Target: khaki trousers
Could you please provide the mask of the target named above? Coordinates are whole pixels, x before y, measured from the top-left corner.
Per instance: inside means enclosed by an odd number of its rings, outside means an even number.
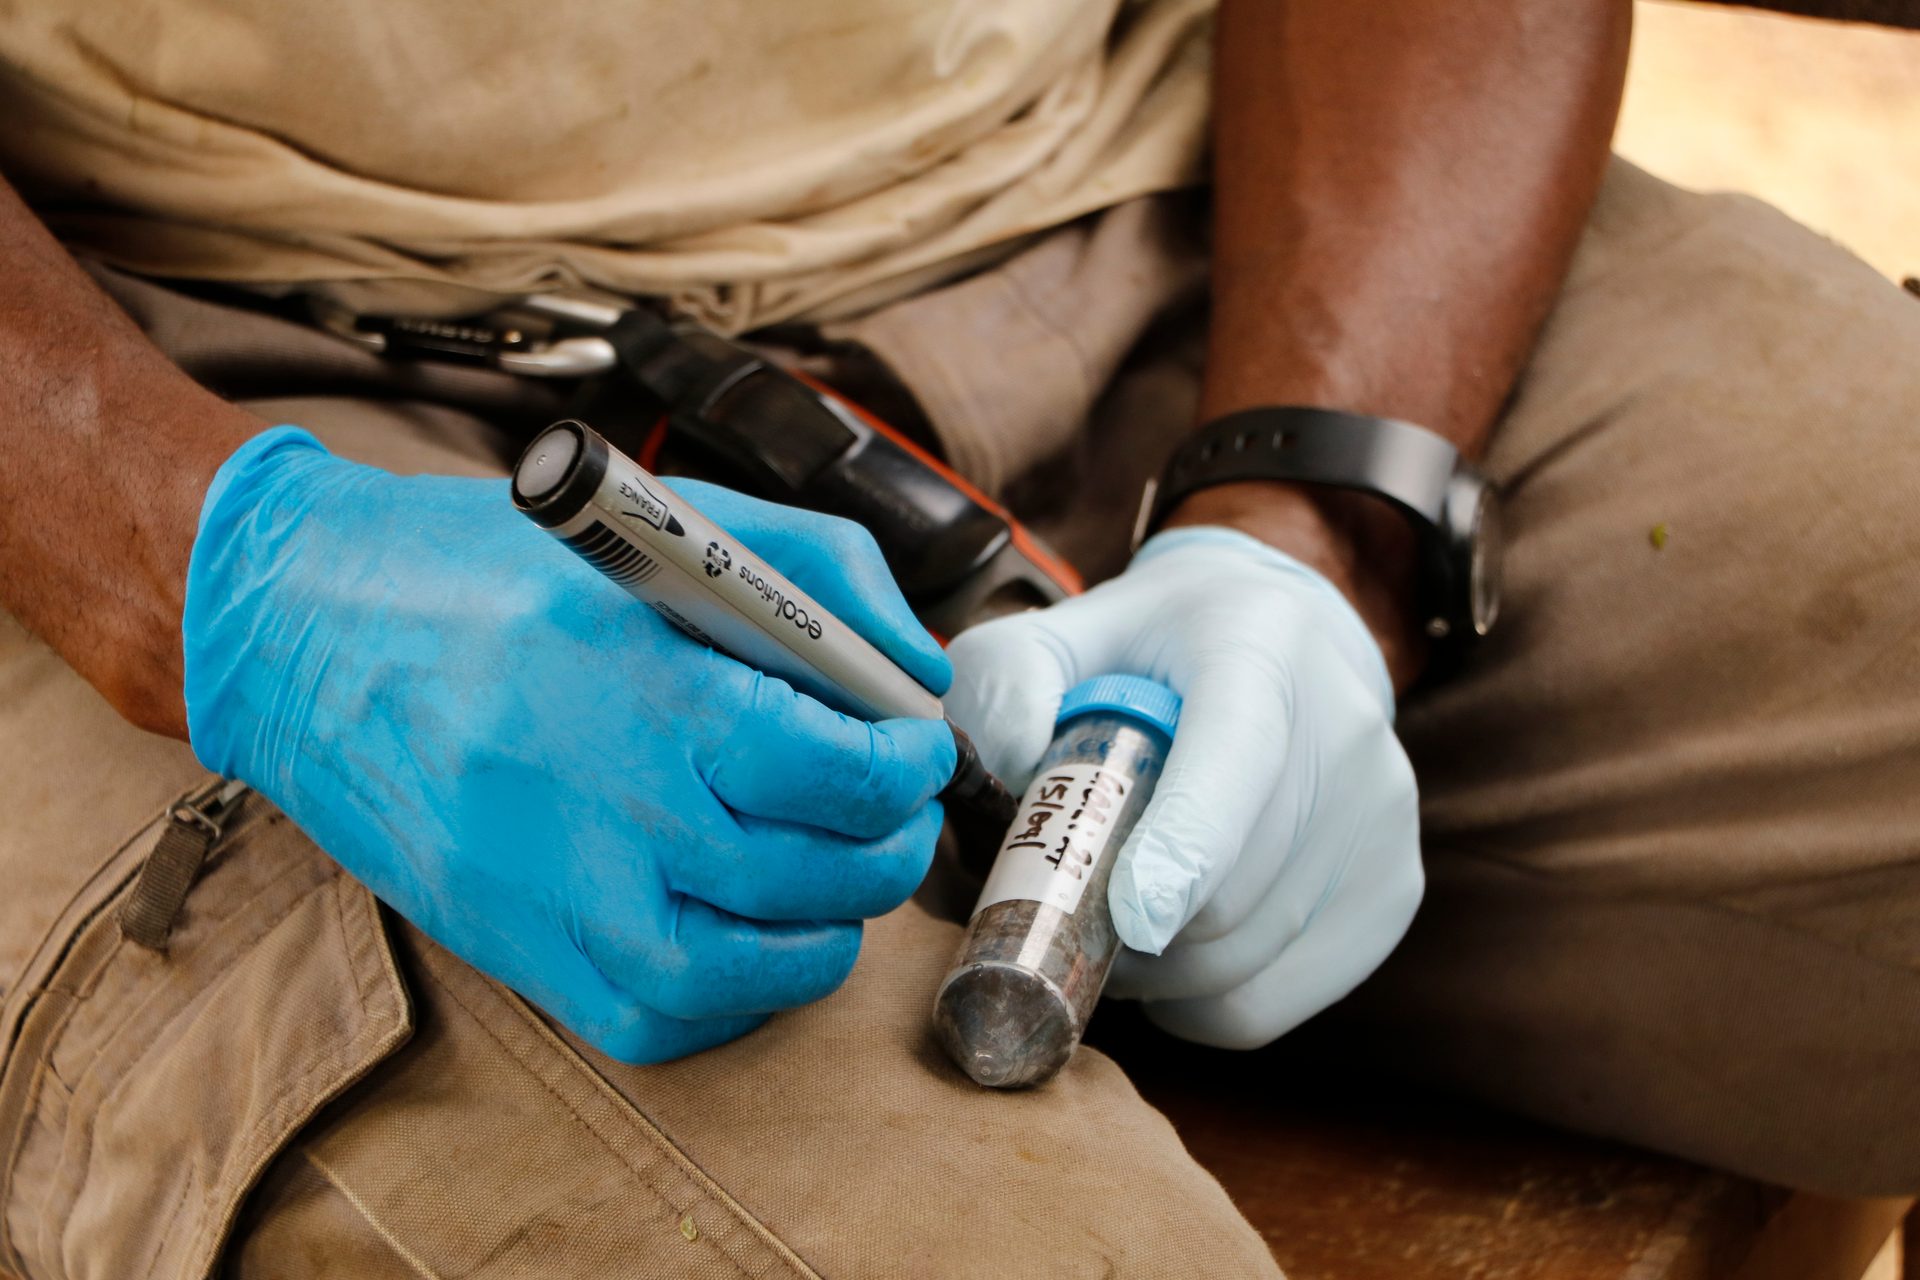
[[[1621,165],[1608,181],[1565,292],[1488,456],[1510,507],[1509,605],[1504,627],[1461,678],[1407,702],[1400,723],[1420,774],[1431,890],[1411,936],[1380,973],[1324,1021],[1341,1044],[1541,1117],[1786,1183],[1857,1194],[1920,1189],[1920,596],[1919,305],[1833,246],[1749,200],[1684,194]],[[984,1094],[949,1069],[926,1034],[926,1012],[958,933],[914,904],[870,925],[861,962],[842,991],[729,1046],[677,1063],[634,1069],[598,1057],[395,917],[257,797],[226,825],[161,954],[123,939],[116,921],[163,805],[205,776],[184,746],[133,731],[46,649],[4,620],[0,656],[0,1269],[38,1276],[750,1276],[1272,1275],[1264,1245],[1111,1060],[1089,1049],[1043,1091]],[[1197,368],[1197,258],[1182,240],[1183,210],[1161,200],[1061,232],[1006,266],[831,334],[864,343],[904,380],[941,443],[1097,574],[1120,563],[1136,478],[1155,468],[1190,412]],[[193,374],[272,419],[303,422],[344,452],[399,469],[495,472],[511,437],[560,411],[555,389],[470,371],[389,366],[296,325],[109,276],[113,292]]]

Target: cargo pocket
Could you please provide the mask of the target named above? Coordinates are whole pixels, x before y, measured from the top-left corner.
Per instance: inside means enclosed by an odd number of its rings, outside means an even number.
[[[458,1277],[487,1280],[671,1277],[675,1280],[819,1280],[816,1271],[646,1113],[668,1093],[687,1103],[686,1075],[714,1077],[723,1100],[737,1078],[722,1058],[698,1057],[664,1067],[624,1068],[579,1047],[522,999],[394,917],[392,935],[412,997],[417,1031],[403,1052],[298,1137],[255,1193],[225,1264],[234,1280],[320,1280],[324,1277]],[[781,1126],[776,1119],[753,1148],[758,1157],[797,1172],[806,1157],[767,1142]],[[688,1127],[698,1130],[726,1124],[725,1101]],[[626,1078],[625,1091],[607,1077],[610,1069]]]
[[[404,1043],[413,1026],[408,1001],[374,899],[265,800],[246,794],[221,815],[219,835],[182,857],[184,836],[168,850],[166,816],[129,841],[70,907],[0,1011],[0,1264],[32,1277],[205,1277],[212,1272],[241,1203],[268,1163],[318,1110]]]

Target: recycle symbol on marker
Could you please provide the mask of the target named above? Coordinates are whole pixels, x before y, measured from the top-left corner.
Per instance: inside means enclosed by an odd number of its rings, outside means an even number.
[[[704,558],[704,571],[709,578],[716,578],[731,568],[731,557],[729,551],[716,542],[710,541],[707,546]]]

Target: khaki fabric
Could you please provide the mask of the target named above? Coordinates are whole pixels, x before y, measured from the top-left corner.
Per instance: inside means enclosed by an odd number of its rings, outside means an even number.
[[[0,169],[48,208],[67,241],[113,263],[157,275],[262,282],[359,282],[343,291],[364,306],[421,306],[423,284],[518,293],[582,284],[673,297],[685,308],[731,330],[886,301],[1084,213],[1196,180],[1204,133],[1210,0],[713,0],[616,4],[346,0],[294,7],[276,0],[177,0],[131,8],[81,0],[0,3]]]
[[[1001,496],[1018,480],[1071,453],[1088,434],[1088,417],[1152,321],[1197,299],[1205,284],[1206,260],[1195,230],[1197,201],[1162,198],[1133,201],[1097,218],[1065,228],[998,268],[827,330],[872,352],[910,389],[950,462],[984,491]],[[1168,414],[1157,410],[1140,416],[1170,448]],[[1112,522],[1077,508],[1066,517],[1071,523],[1108,530]],[[1132,452],[1102,429],[1094,446],[1110,452]],[[1142,353],[1136,364],[1166,364],[1163,344]],[[1191,307],[1183,318],[1188,337],[1198,333]],[[1199,367],[1189,361],[1184,380],[1192,382]]]
[[[1466,677],[1409,706],[1400,726],[1423,784],[1430,901],[1407,943],[1351,1011],[1378,1041],[1420,1058],[1435,1076],[1505,1104],[1773,1180],[1845,1194],[1910,1194],[1920,1187],[1920,588],[1920,303],[1835,246],[1750,198],[1690,196],[1620,165],[1487,462],[1509,490],[1511,624]]]
[[[959,932],[911,905],[869,926],[860,965],[841,992],[725,1047],[662,1067],[626,1068],[564,1039],[510,994],[405,928],[401,945],[420,1023],[414,1040],[368,1085],[295,1144],[257,1197],[229,1267],[230,1275],[296,1278],[336,1274],[335,1239],[367,1276],[682,1275],[945,1277],[1277,1276],[1264,1244],[1108,1058],[1089,1050],[1046,1092],[1005,1096],[982,1092],[952,1069],[926,1032],[927,1013]]]
[[[136,731],[9,619],[0,624],[0,679],[22,699],[0,706],[0,743],[54,748],[0,774],[0,805],[51,800],[52,812],[20,836],[0,826],[0,884],[29,872],[31,892],[6,900],[5,1019],[45,1030],[16,1041],[0,1069],[0,1263],[36,1278],[203,1276],[216,1266],[227,1276],[541,1276],[1200,1277],[1279,1275],[1264,1243],[1110,1059],[1088,1049],[1047,1092],[1013,1098],[976,1089],[946,1062],[927,1028],[934,993],[960,935],[913,904],[869,926],[856,974],[839,993],[718,1050],[663,1067],[624,1067],[563,1036],[520,1000],[389,915],[382,932],[374,899],[257,797],[215,852],[163,957],[121,941],[112,917],[138,867],[145,814],[204,776],[186,748]],[[399,368],[297,325],[206,303],[103,271],[114,296],[191,371],[224,389],[261,388],[269,364],[286,396],[249,398],[256,413],[309,426],[338,452],[402,470],[495,474],[510,437],[554,416],[556,389],[471,370]],[[125,788],[128,798],[90,814],[83,804]]]
[[[138,835],[116,851],[86,844],[79,827],[68,832],[66,857],[98,872],[57,916],[0,1009],[0,1042],[8,1046],[0,1079],[0,1273],[56,1277],[198,1276],[211,1273],[245,1193],[283,1146],[324,1104],[390,1053],[409,1031],[407,1003],[373,901],[271,807],[255,799],[234,817],[162,955],[123,940],[115,916],[145,849]],[[9,659],[29,647],[9,621],[0,650]],[[95,767],[115,762],[108,735],[94,739]]]
[[[1487,460],[1507,488],[1511,520],[1509,617],[1459,680],[1406,701],[1400,724],[1421,776],[1431,892],[1411,935],[1382,971],[1309,1034],[1538,1116],[1787,1184],[1854,1194],[1920,1189],[1920,1059],[1919,601],[1920,455],[1920,306],[1836,248],[1750,200],[1688,195],[1619,164],[1607,183],[1567,286]],[[1271,1269],[1259,1240],[1109,1060],[1088,1051],[1050,1089],[1015,1099],[963,1087],[925,1035],[925,1007],[957,933],[912,905],[871,926],[861,963],[842,992],[721,1050],[657,1068],[623,1068],[580,1050],[517,1000],[393,919],[375,935],[371,900],[259,802],[192,894],[167,958],[116,945],[102,910],[131,875],[141,814],[199,776],[187,754],[116,722],[70,672],[12,626],[0,632],[0,744],[0,813],[53,807],[0,829],[6,997],[0,1088],[0,1254],[29,1276],[201,1275],[229,1219],[232,1274],[1247,1275]],[[1096,575],[1122,563],[1133,488],[1190,419],[1201,334],[1185,271],[1114,250],[1123,232],[1146,255],[1174,223],[1130,213],[1003,270],[1049,281],[1048,315],[1079,320],[1089,368],[1033,397],[1091,424],[1036,450],[997,387],[914,386],[940,438],[997,462],[1005,493]],[[200,376],[363,457],[448,470],[489,471],[510,434],[548,416],[556,389],[524,387],[481,419],[490,374],[394,368],[296,327],[108,276],[123,302]],[[906,370],[932,342],[991,381],[1000,330],[934,293],[874,318],[874,343]]]

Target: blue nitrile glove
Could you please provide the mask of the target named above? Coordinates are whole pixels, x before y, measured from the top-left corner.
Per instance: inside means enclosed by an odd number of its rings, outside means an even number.
[[[507,481],[398,476],[331,457],[307,433],[283,426],[248,442],[221,467],[206,496],[190,564],[184,621],[186,698],[192,748],[209,768],[255,785],[355,876],[446,947],[523,993],[608,1054],[636,1063],[680,1056],[744,1034],[773,1011],[825,997],[846,978],[860,945],[860,919],[891,911],[921,882],[942,820],[934,796],[956,763],[952,734],[942,722],[853,720],[694,641],[604,578],[512,507]],[[864,529],[703,485],[672,485],[930,687],[943,690],[951,672],[936,643],[916,624]]]
[[[1165,682],[1184,697],[1177,737],[1150,804],[1117,857],[1109,898],[1124,952],[1109,991],[1145,1001],[1150,1019],[1184,1038],[1227,1048],[1268,1043],[1347,993],[1379,965],[1404,934],[1423,891],[1414,774],[1392,728],[1394,695],[1381,652],[1349,602],[1319,574],[1250,536],[1209,526],[1162,533],[1148,542],[1118,578],[1045,610],[999,619],[963,633],[949,649],[957,672],[946,709],[977,743],[986,764],[1015,788],[1030,779],[1050,738],[1062,693],[1082,679],[1108,673],[1138,674]]]

